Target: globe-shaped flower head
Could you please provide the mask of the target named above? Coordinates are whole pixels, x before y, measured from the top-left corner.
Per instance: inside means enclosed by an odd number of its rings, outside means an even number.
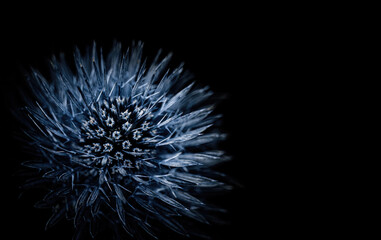
[[[47,223],[47,228],[65,217],[73,221],[76,228],[76,236],[89,229],[91,236],[95,236],[98,230],[106,226],[114,230],[115,234],[125,233],[135,239],[148,236],[156,237],[162,227],[166,227],[185,236],[190,236],[194,233],[187,226],[191,219],[204,223],[209,223],[214,208],[203,202],[203,192],[228,188],[214,177],[222,175],[213,171],[210,166],[227,159],[223,151],[217,149],[217,141],[225,137],[213,126],[219,116],[213,114],[213,93],[206,88],[195,88],[181,66],[173,70],[167,70],[170,55],[161,60],[159,54],[148,64],[142,57],[142,44],[138,43],[122,55],[121,44],[115,44],[106,59],[95,45],[83,57],[77,48],[74,55],[75,70],[68,65],[62,56],[59,60],[53,57],[51,64],[52,70],[51,79],[47,80],[35,70],[28,81],[37,100],[28,104],[25,108],[29,124],[26,131],[33,149],[39,153],[39,161],[25,162],[25,166],[39,169],[37,176],[24,185],[49,187],[50,191],[36,207],[51,207],[53,214]]]

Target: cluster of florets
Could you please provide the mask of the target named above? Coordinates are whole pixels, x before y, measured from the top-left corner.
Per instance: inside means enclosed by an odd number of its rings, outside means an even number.
[[[89,156],[85,156],[89,165],[94,165],[98,167],[106,166],[110,167],[112,175],[117,172],[125,176],[127,171],[135,169],[139,170],[142,162],[149,158],[152,158],[155,154],[155,145],[158,141],[158,130],[156,126],[151,123],[153,116],[151,110],[139,104],[137,99],[130,101],[123,97],[118,97],[113,99],[105,100],[100,104],[92,108],[91,114],[88,119],[83,121],[81,129],[83,138],[80,139],[80,144],[86,151]]]

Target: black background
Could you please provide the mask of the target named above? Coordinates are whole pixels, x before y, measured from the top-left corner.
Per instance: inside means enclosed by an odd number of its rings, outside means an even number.
[[[154,6],[147,10],[147,6],[136,7],[118,4],[107,6],[101,6],[97,9],[75,6],[67,8],[58,4],[48,8],[30,9],[26,5],[22,11],[10,8],[11,14],[3,17],[1,24],[1,86],[2,104],[1,109],[3,155],[1,159],[1,173],[2,225],[2,234],[11,234],[13,240],[25,237],[43,239],[70,239],[73,227],[68,223],[64,223],[47,231],[43,230],[50,212],[33,208],[32,196],[28,195],[19,199],[18,178],[13,176],[25,155],[20,152],[21,144],[12,137],[19,129],[19,124],[11,117],[9,109],[15,102],[14,98],[18,88],[24,88],[24,73],[31,67],[46,71],[49,58],[54,54],[65,53],[69,62],[75,46],[83,49],[94,41],[105,49],[109,49],[114,40],[121,42],[125,49],[133,40],[145,42],[145,56],[153,55],[161,47],[164,53],[173,52],[173,63],[185,62],[185,68],[194,74],[196,80],[219,93],[226,93],[228,97],[220,104],[219,111],[225,114],[221,129],[229,133],[229,137],[224,146],[229,154],[233,156],[233,161],[221,166],[221,170],[241,182],[243,186],[216,200],[229,210],[230,225],[215,229],[213,234],[218,239],[253,239],[258,236],[271,235],[274,231],[267,230],[271,215],[268,202],[262,190],[267,181],[262,170],[263,150],[266,139],[262,139],[263,125],[262,109],[264,104],[262,84],[266,79],[264,72],[265,65],[262,53],[266,50],[262,28],[262,20],[254,16],[256,12],[251,12],[248,6],[182,6],[157,8]]]

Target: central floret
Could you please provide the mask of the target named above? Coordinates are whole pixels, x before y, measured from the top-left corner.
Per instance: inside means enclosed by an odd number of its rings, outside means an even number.
[[[154,152],[154,143],[157,136],[157,130],[151,122],[153,115],[148,107],[143,107],[144,103],[122,97],[110,98],[96,105],[92,106],[91,110],[86,113],[87,119],[82,122],[80,145],[84,150],[84,161],[90,165],[100,167],[111,167],[116,166],[128,169],[139,169],[141,162],[150,157]]]

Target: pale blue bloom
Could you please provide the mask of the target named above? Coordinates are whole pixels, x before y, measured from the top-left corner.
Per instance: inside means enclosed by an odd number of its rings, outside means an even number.
[[[203,202],[203,192],[226,190],[229,186],[214,178],[223,176],[211,170],[211,166],[228,159],[224,152],[217,149],[217,142],[226,137],[214,127],[216,121],[220,116],[213,114],[214,104],[211,99],[215,95],[206,87],[200,88],[189,82],[189,74],[184,74],[182,65],[172,70],[167,69],[170,56],[160,59],[159,53],[149,65],[142,57],[142,43],[138,43],[122,54],[121,45],[117,43],[105,59],[101,50],[97,51],[95,44],[83,57],[77,48],[74,55],[75,71],[72,70],[63,58],[51,60],[52,73],[50,79],[46,79],[36,71],[32,72],[29,82],[37,101],[28,103],[25,109],[29,124],[25,132],[33,147],[39,154],[41,161],[25,162],[24,166],[39,169],[40,176],[30,180],[25,186],[44,186],[51,190],[41,202],[37,203],[37,207],[49,207],[54,211],[47,223],[47,228],[65,217],[74,221],[77,237],[85,229],[90,231],[91,236],[95,236],[100,227],[108,226],[117,233],[124,232],[136,239],[148,236],[155,237],[163,225],[182,235],[191,236],[194,230],[187,227],[188,218],[205,223],[211,222],[211,213],[218,210]]]

